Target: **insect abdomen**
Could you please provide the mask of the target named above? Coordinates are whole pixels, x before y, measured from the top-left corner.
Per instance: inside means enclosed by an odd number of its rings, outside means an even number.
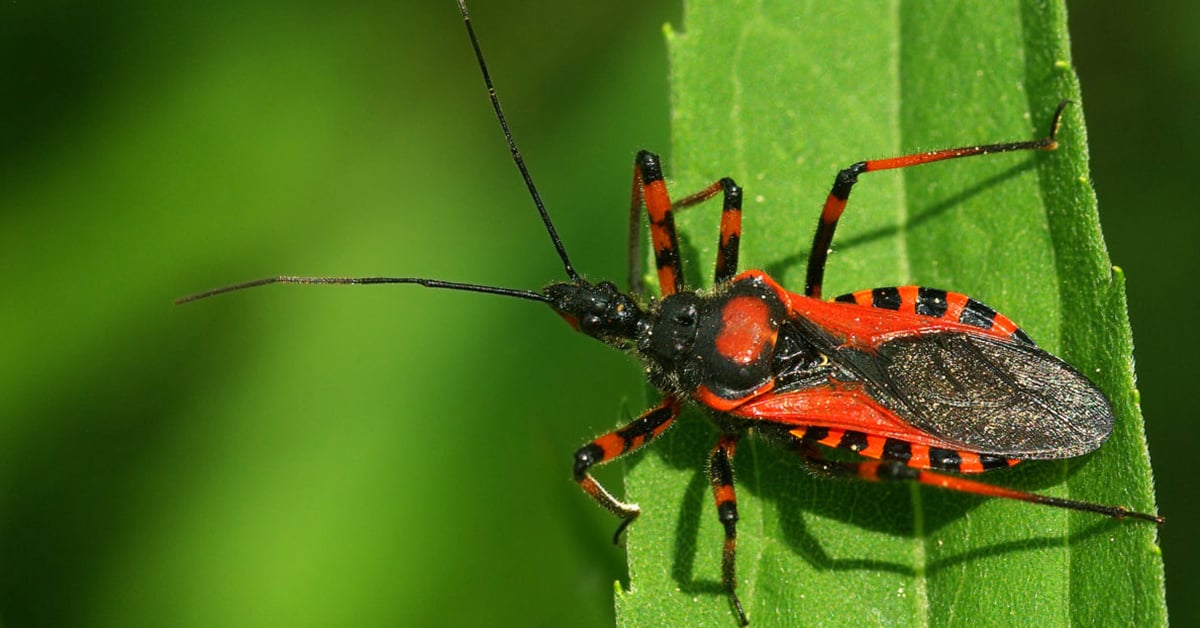
[[[1019,460],[998,456],[911,443],[904,440],[880,436],[858,431],[813,426],[790,431],[792,435],[802,440],[853,452],[863,457],[900,462],[914,469],[950,471],[964,473],[978,473],[998,468],[1004,468],[1017,464]]]
[[[903,313],[915,314],[962,324],[993,332],[998,332],[1019,342],[1032,346],[1036,346],[1032,339],[1010,319],[982,302],[962,294],[921,286],[902,286],[877,288],[840,295],[833,301],[896,311]]]

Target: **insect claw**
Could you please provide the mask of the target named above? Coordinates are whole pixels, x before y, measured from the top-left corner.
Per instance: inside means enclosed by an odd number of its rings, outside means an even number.
[[[629,515],[621,521],[613,535],[613,541],[614,545],[619,545],[621,535],[624,531],[633,521],[637,519],[640,514],[640,510],[635,505]]]
[[[739,626],[748,626],[750,622],[736,593],[732,590],[729,591],[730,598],[739,622]]]

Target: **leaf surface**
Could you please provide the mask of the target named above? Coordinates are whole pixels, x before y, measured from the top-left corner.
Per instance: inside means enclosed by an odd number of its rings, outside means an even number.
[[[682,196],[728,174],[746,188],[741,267],[764,269],[795,291],[802,290],[807,249],[820,207],[838,170],[856,161],[950,146],[1025,139],[1045,135],[1055,105],[1065,97],[1080,103],[1079,85],[1070,64],[1065,12],[1061,2],[816,3],[689,1],[682,28],[670,32],[673,147],[665,162],[674,197]],[[755,439],[743,439],[735,461],[739,505],[738,590],[753,625],[993,625],[1002,623],[1159,625],[1166,622],[1161,559],[1153,526],[924,488],[834,481],[810,477],[796,457]],[[1089,183],[1082,105],[1067,108],[1056,152],[1003,154],[865,175],[859,180],[834,242],[825,282],[826,297],[875,286],[921,284],[967,293],[1015,319],[1040,345],[1076,366],[1107,392],[1117,415],[1117,429],[1100,451],[1076,460],[1028,463],[983,479],[1021,489],[1153,512],[1153,485],[1137,402],[1122,276],[1113,272],[1099,230],[1094,193]],[[693,411],[655,445],[629,459],[626,492],[644,511],[628,533],[630,589],[617,595],[618,622],[624,625],[733,626],[734,616],[720,585],[721,538],[703,463],[718,434],[703,416]],[[690,285],[710,284],[718,230],[718,208],[708,206],[679,215],[682,252]]]

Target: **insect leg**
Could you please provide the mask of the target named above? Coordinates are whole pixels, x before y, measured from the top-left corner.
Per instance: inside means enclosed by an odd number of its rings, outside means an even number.
[[[819,473],[851,477],[874,482],[899,481],[913,481],[923,484],[949,490],[991,497],[1017,500],[1072,510],[1090,512],[1118,519],[1131,518],[1148,521],[1159,524],[1163,523],[1163,517],[1131,511],[1121,506],[1112,506],[1048,496],[1016,490],[945,474],[909,467],[902,462],[889,460],[853,462],[832,461],[825,459],[817,449],[809,443],[799,443],[793,447],[804,459],[808,466]]]
[[[738,436],[724,433],[712,451],[708,468],[719,519],[724,528],[725,536],[722,557],[722,585],[728,592],[741,625],[745,626],[749,623],[736,592],[736,524],[738,520],[737,502],[733,481],[732,460],[735,452]]]
[[[824,269],[828,253],[838,221],[846,205],[852,188],[862,173],[909,167],[937,161],[977,155],[1024,150],[1054,150],[1057,146],[1055,138],[1064,108],[1072,101],[1063,100],[1059,105],[1052,118],[1049,134],[1041,139],[945,149],[884,159],[861,161],[839,172],[831,191],[826,200],[814,237],[807,268],[805,296],[820,298]]]
[[[696,205],[712,198],[720,191],[723,195],[723,200],[719,242],[716,262],[714,283],[719,284],[731,279],[737,271],[741,232],[742,202],[743,195],[742,190],[731,178],[726,177],[717,181],[700,191],[674,202],[671,209],[680,210]]]
[[[678,241],[673,218],[672,206],[663,177],[660,159],[656,154],[642,149],[635,158],[630,216],[629,255],[629,284],[633,294],[641,294],[641,265],[639,232],[638,228],[641,204],[645,205],[648,217],[652,242],[654,249],[661,295],[665,296],[678,292],[684,288],[682,267],[678,249]]]
[[[644,150],[639,152],[635,161],[630,210],[628,251],[629,284],[632,294],[641,294],[641,253],[639,223],[641,206],[645,205],[649,219],[652,241],[654,245],[661,292],[665,296],[683,289],[683,277],[681,263],[678,252],[678,241],[673,218],[674,211],[696,205],[712,198],[718,193],[724,194],[720,236],[715,275],[716,284],[726,281],[736,274],[741,231],[742,188],[728,177],[719,180],[700,191],[674,202],[669,199],[663,178],[660,159],[657,155]]]
[[[594,465],[608,462],[641,447],[668,429],[679,415],[681,404],[677,398],[668,395],[662,403],[621,428],[597,438],[579,449],[574,455],[574,478],[581,488],[599,504],[622,520],[613,537],[615,543],[619,542],[620,533],[641,513],[637,505],[620,502],[588,473],[588,469]]]

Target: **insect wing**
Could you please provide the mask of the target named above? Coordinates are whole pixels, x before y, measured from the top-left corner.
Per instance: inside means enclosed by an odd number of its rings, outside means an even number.
[[[1106,397],[1081,372],[1036,346],[1006,318],[962,295],[942,292],[950,304],[962,302],[955,310],[989,312],[992,326],[950,310],[934,316],[859,303],[822,301],[788,293],[789,304],[804,325],[838,344],[830,357],[851,380],[863,383],[870,399],[888,409],[924,436],[934,438],[940,447],[1026,459],[1056,459],[1077,456],[1097,449],[1111,432],[1114,418]],[[895,289],[902,295],[921,290],[907,287]],[[863,297],[878,291],[864,291],[850,296]],[[868,424],[854,429],[874,433]],[[902,303],[918,302],[919,298],[903,299]]]
[[[811,388],[765,395],[749,402],[731,411],[736,416],[767,421],[782,425],[793,425],[801,429],[793,434],[802,433],[803,428],[815,427],[858,432],[930,447],[951,448],[955,445],[915,427],[873,398],[862,386],[849,386],[843,383],[832,383]]]
[[[968,450],[1027,459],[1057,459],[1082,455],[1098,448],[1113,430],[1113,411],[1102,392],[1077,370],[1049,353],[1028,344],[987,335],[954,331],[897,337],[878,346],[872,356],[885,378],[869,385],[873,397],[906,418],[912,426]]]

